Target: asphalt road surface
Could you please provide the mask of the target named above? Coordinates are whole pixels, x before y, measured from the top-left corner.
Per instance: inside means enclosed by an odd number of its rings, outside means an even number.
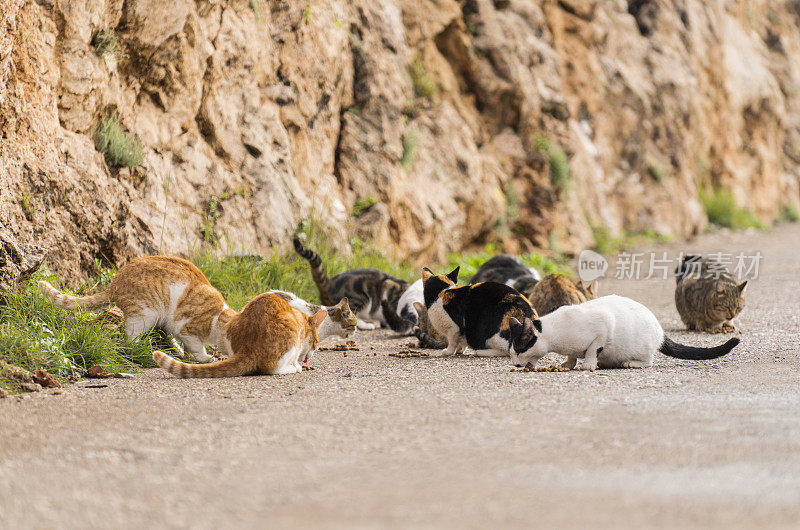
[[[58,395],[41,394],[0,400],[0,527],[5,528],[183,528],[377,528],[591,527],[596,528],[800,528],[800,315],[800,224],[761,233],[712,233],[691,242],[644,249],[675,253],[686,250],[763,253],[758,278],[749,284],[740,324],[742,344],[726,357],[710,362],[679,361],[657,355],[654,368],[557,373],[515,373],[504,358],[400,358],[389,356],[411,340],[382,331],[358,333],[359,352],[322,351],[313,359],[314,370],[295,375],[181,381],[157,369],[142,371],[134,379],[79,382]],[[683,332],[673,302],[674,279],[662,280],[603,280],[599,293],[627,295],[651,307],[672,339],[691,344],[716,344],[727,337]]]

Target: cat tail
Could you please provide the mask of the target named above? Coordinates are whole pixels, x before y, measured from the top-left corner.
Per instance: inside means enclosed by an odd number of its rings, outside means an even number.
[[[665,334],[663,342],[659,350],[662,354],[675,358],[687,360],[707,360],[717,358],[727,354],[740,342],[740,338],[731,338],[726,343],[713,347],[706,348],[689,346],[676,343],[670,339]]]
[[[152,355],[155,362],[162,368],[168,372],[180,378],[200,378],[229,377],[247,375],[253,372],[253,368],[248,361],[239,357],[235,356],[219,361],[207,364],[191,364],[178,361],[161,351],[155,350]]]
[[[381,301],[382,313],[385,321],[393,331],[406,335],[410,333],[416,323],[414,321],[402,317],[392,308],[387,299],[382,299]]]
[[[65,309],[85,309],[89,310],[96,309],[109,305],[111,302],[111,295],[108,288],[101,292],[94,295],[80,297],[62,293],[46,281],[39,281],[38,286],[41,293],[47,298],[53,301],[54,304]]]
[[[329,293],[330,285],[330,280],[322,264],[322,260],[318,254],[312,250],[305,247],[296,235],[293,239],[293,243],[296,253],[308,261],[311,267],[312,277],[319,292],[321,304],[330,306],[335,304]]]

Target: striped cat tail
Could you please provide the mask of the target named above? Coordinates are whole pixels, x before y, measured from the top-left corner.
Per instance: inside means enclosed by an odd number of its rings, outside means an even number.
[[[339,301],[334,301],[329,294],[330,284],[330,280],[323,266],[320,256],[315,252],[305,247],[296,235],[293,239],[294,248],[298,255],[299,255],[308,261],[311,267],[312,277],[318,289],[320,296],[320,300],[323,305],[333,305]]]
[[[40,292],[58,306],[67,309],[85,309],[89,310],[96,309],[109,305],[111,302],[111,296],[108,289],[94,295],[82,297],[78,297],[62,293],[51,285],[49,282],[39,280],[38,285]]]
[[[216,362],[205,364],[191,364],[178,361],[163,352],[157,350],[153,352],[153,360],[163,369],[179,378],[204,378],[229,377],[246,375],[253,373],[254,369],[248,361],[236,356]]]

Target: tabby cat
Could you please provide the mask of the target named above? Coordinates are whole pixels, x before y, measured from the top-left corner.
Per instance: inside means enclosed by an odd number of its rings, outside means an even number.
[[[336,336],[347,338],[354,333],[357,323],[357,319],[350,309],[347,298],[343,298],[338,304],[330,306],[323,306],[312,304],[293,294],[288,292],[277,290],[272,290],[267,292],[276,295],[287,301],[289,305],[309,316],[314,314],[321,310],[325,310],[327,314],[326,318],[319,327],[319,337],[320,341],[332,336]]]
[[[204,377],[226,377],[259,374],[273,375],[298,373],[302,372],[302,363],[308,362],[319,343],[318,329],[326,317],[326,312],[322,310],[309,317],[291,305],[280,296],[265,292],[249,301],[241,312],[231,318],[224,333],[228,358],[214,363],[197,365],[180,362],[160,351],[153,352],[153,358],[160,367],[181,378]]]
[[[358,318],[358,329],[375,329],[386,323],[381,302],[385,298],[391,308],[396,309],[399,299],[408,286],[408,282],[394,277],[378,269],[370,268],[348,270],[329,278],[326,273],[319,254],[303,246],[299,238],[295,236],[293,242],[296,252],[309,262],[313,279],[318,289],[321,302],[326,305],[334,305],[346,296],[349,300],[349,305]]]
[[[432,304],[428,311],[431,322],[447,339],[447,348],[442,352],[446,355],[462,353],[467,346],[473,349],[478,356],[496,356],[509,355],[510,349],[520,330],[511,327],[512,319],[529,322],[537,318],[537,314],[526,298],[510,286],[496,282],[483,282],[478,284],[459,287],[449,287],[440,293],[437,301]]]
[[[529,300],[540,316],[550,313],[561,306],[578,304],[596,298],[596,283],[594,282],[586,286],[580,281],[576,283],[564,275],[558,274],[551,274],[546,276],[533,287]]]
[[[676,269],[677,283],[675,293],[675,304],[682,320],[689,330],[697,330],[712,333],[727,333],[737,331],[733,321],[742,311],[744,304],[744,292],[748,282],[737,283],[731,274],[723,270],[719,263],[702,259],[700,255],[690,255],[685,257]]]
[[[501,254],[493,257],[483,263],[474,276],[470,279],[469,284],[473,285],[482,282],[491,281],[505,284],[515,289],[524,295],[529,296],[536,283],[541,280],[541,276],[535,268],[529,268],[524,265],[516,258],[507,254]]]

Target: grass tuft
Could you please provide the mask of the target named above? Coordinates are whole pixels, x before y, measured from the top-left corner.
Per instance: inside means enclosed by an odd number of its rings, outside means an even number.
[[[439,89],[438,85],[433,80],[430,76],[421,59],[417,58],[408,69],[412,81],[415,97],[431,97],[437,93]]]
[[[133,168],[140,166],[143,160],[143,146],[138,137],[124,132],[117,116],[112,115],[102,119],[95,132],[94,139],[98,151],[104,154],[108,162],[116,166],[122,166]]]
[[[752,211],[741,207],[737,203],[731,190],[719,188],[711,189],[699,189],[699,199],[703,205],[710,223],[719,226],[735,229],[742,229],[751,228],[764,229],[765,227]]]
[[[652,229],[650,229],[638,232],[626,231],[618,237],[611,236],[607,228],[595,224],[592,228],[595,243],[593,250],[601,254],[610,255],[618,253],[635,245],[657,242],[664,243],[674,240],[673,237],[661,234]]]
[[[463,286],[474,275],[482,264],[490,258],[499,253],[492,244],[488,244],[482,251],[475,253],[452,253],[448,255],[448,266],[440,268],[439,272],[449,272],[456,266],[460,266],[459,277],[459,284]],[[571,276],[572,272],[566,262],[559,261],[549,258],[537,253],[528,253],[517,256],[525,266],[536,268],[542,275],[553,274],[557,273]]]
[[[373,197],[369,196],[368,197],[362,198],[356,201],[352,210],[351,215],[353,217],[357,217],[364,213],[379,202]]]
[[[94,35],[91,43],[95,48],[97,54],[101,56],[106,54],[121,55],[121,52],[118,39],[113,29],[109,28],[104,29],[99,31]]]
[[[552,143],[546,138],[541,137],[537,139],[537,149],[548,156],[550,171],[550,177],[551,183],[556,190],[562,190],[567,189],[570,183],[570,169],[566,153],[560,145]]]
[[[412,164],[415,157],[419,141],[417,131],[413,128],[409,128],[406,133],[402,141],[403,147],[403,154],[400,162],[402,167],[406,170],[408,170]]]
[[[775,222],[777,223],[797,222],[800,221],[800,212],[793,206],[784,206],[779,212]]]

